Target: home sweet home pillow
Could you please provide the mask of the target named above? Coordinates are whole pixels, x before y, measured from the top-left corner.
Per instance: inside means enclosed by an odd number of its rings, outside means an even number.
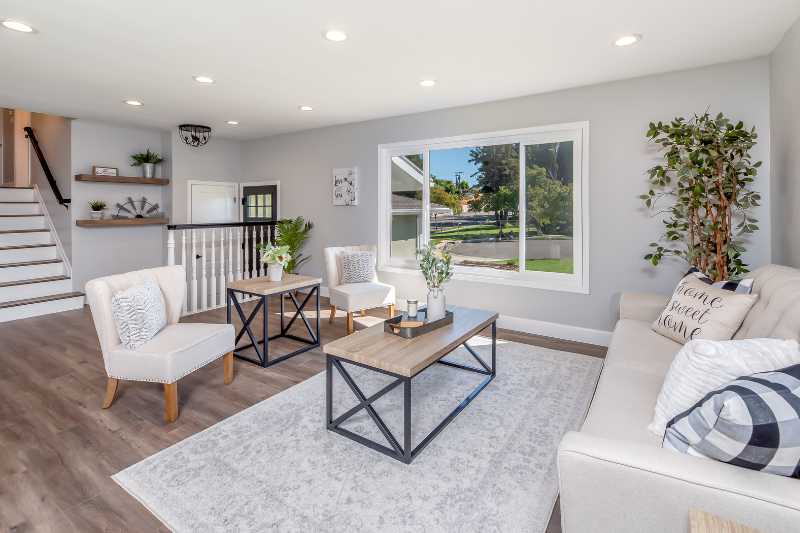
[[[687,275],[681,282],[670,301],[652,327],[655,332],[682,344],[694,339],[721,340],[730,340],[738,329],[749,311],[758,299],[758,295],[740,294],[708,285],[693,275]]]

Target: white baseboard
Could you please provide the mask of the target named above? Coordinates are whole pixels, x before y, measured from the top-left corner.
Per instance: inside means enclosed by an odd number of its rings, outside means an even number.
[[[603,331],[580,327],[509,316],[501,315],[498,321],[498,327],[511,330],[567,340],[602,346],[609,346],[612,336],[612,332]]]

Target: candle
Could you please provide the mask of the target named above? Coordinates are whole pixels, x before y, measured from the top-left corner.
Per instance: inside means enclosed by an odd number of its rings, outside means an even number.
[[[418,310],[418,299],[407,299],[407,313],[408,317],[416,317]]]

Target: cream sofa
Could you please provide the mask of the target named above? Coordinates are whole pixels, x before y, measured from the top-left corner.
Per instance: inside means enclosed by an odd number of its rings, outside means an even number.
[[[682,346],[649,329],[669,300],[668,296],[624,292],[621,299],[620,315],[591,407],[581,431],[567,433],[560,444],[557,457],[561,492],[561,517],[563,533],[689,533],[689,508],[696,508],[769,533],[800,532],[800,480],[757,472],[715,461],[693,457],[661,449],[661,439],[645,427],[652,421],[657,398],[671,362]],[[776,265],[765,265],[746,276],[755,279],[753,291],[760,296],[734,338],[772,338],[800,340],[800,270]]]

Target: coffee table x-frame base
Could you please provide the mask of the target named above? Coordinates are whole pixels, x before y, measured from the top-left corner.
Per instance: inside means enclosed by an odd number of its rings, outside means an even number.
[[[411,443],[412,430],[411,401],[411,383],[414,376],[404,376],[327,353],[326,382],[326,428],[332,431],[407,464],[411,463],[427,446],[496,376],[496,348],[497,344],[496,321],[492,322],[492,362],[490,368],[466,341],[463,345],[479,364],[479,368],[439,359],[436,363],[487,376],[450,414],[413,449]],[[404,389],[404,422],[403,441],[401,445],[371,404],[401,385]],[[358,366],[396,378],[393,382],[367,398],[341,363],[343,362]],[[341,427],[343,423],[362,410],[366,410],[391,447],[379,443],[361,436]],[[333,372],[334,367],[358,399],[359,403],[335,419],[332,412]],[[452,351],[442,356],[445,357]]]

